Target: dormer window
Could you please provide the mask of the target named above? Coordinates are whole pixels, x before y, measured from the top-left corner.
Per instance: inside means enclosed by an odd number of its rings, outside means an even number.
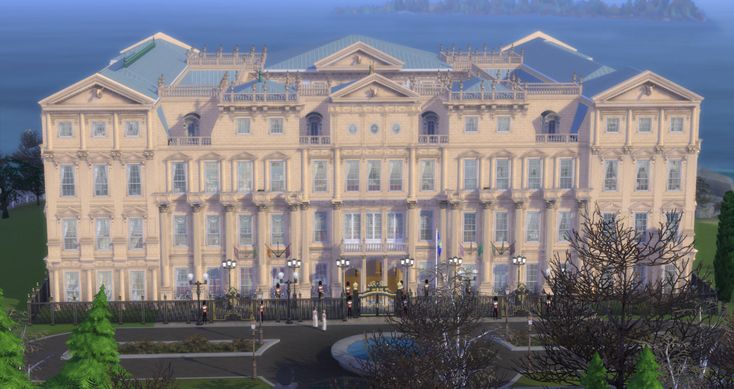
[[[425,135],[436,135],[438,131],[438,124],[439,118],[437,114],[433,112],[427,112],[422,115],[423,123],[423,130]]]
[[[541,114],[542,129],[544,134],[554,134],[558,132],[560,123],[560,116],[556,113],[552,111],[546,111]]]
[[[321,135],[322,123],[323,119],[321,114],[314,112],[309,114],[306,118],[307,122],[308,136],[317,136]]]
[[[188,113],[184,118],[184,127],[186,131],[186,135],[189,137],[199,137],[199,132],[200,116],[195,113]]]

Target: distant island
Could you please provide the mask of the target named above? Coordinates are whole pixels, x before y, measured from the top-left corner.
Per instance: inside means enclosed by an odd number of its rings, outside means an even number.
[[[477,15],[540,15],[586,17],[631,18],[684,21],[702,21],[706,19],[702,10],[691,0],[618,0],[611,2],[600,0],[439,0],[435,1],[427,0],[388,0],[384,5],[368,5],[344,7],[339,7],[335,10],[341,14],[377,14],[407,12],[440,14],[447,13],[457,13]]]

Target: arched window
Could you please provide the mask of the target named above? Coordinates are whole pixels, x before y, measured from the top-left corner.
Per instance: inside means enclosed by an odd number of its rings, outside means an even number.
[[[423,129],[424,135],[436,135],[438,132],[438,124],[439,118],[437,114],[429,111],[422,115],[423,125]]]
[[[199,137],[199,128],[200,116],[195,113],[190,113],[185,116],[183,121],[184,123],[184,127],[186,130],[186,135],[189,137]]]
[[[559,115],[553,111],[546,111],[541,114],[542,123],[542,127],[543,133],[548,134],[553,134],[557,133],[559,129],[560,119]]]
[[[321,114],[314,112],[306,116],[308,133],[309,136],[317,136],[321,135],[322,121],[323,119]]]

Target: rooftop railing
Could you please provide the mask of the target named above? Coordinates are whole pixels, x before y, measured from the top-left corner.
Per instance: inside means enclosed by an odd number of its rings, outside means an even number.
[[[447,135],[419,135],[418,139],[418,143],[421,144],[445,144],[449,142],[449,136]]]
[[[222,101],[230,103],[251,103],[284,102],[294,102],[298,100],[298,93],[294,92],[259,92],[252,91],[248,92],[226,92],[222,94]]]
[[[578,134],[536,134],[536,143],[578,143]]]
[[[326,135],[322,135],[318,136],[300,136],[299,139],[299,144],[321,145],[327,145],[331,143],[330,140],[330,136]]]
[[[246,67],[252,69],[261,69],[264,65],[267,54],[267,50],[265,47],[262,52],[256,52],[254,47],[247,53],[240,53],[237,47],[230,53],[225,53],[221,48],[212,53],[206,52],[206,49],[200,50],[190,50],[187,55],[187,64],[197,66],[229,66]]]
[[[220,89],[209,86],[166,86],[158,89],[160,97],[217,97],[220,93]]]
[[[168,146],[211,146],[211,137],[197,136],[193,137],[187,136],[180,137],[168,137]]]
[[[581,85],[577,83],[526,83],[528,84],[522,84],[528,95],[580,95],[582,91]]]
[[[493,65],[518,65],[523,63],[523,55],[510,50],[502,51],[471,50],[441,49],[440,54],[440,59],[451,65],[455,70],[464,71],[471,69],[472,65],[482,66]]]

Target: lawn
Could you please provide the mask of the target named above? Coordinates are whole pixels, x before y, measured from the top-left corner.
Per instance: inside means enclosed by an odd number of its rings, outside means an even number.
[[[179,389],[236,389],[270,389],[271,386],[260,380],[254,380],[247,378],[229,378],[225,379],[177,379],[177,385]]]
[[[513,387],[565,387],[570,385],[565,384],[544,382],[536,381],[524,376],[523,376],[511,386]]]
[[[26,327],[27,334],[32,338],[48,336],[69,332],[71,332],[76,325],[64,323],[65,324],[58,324],[54,325],[46,324],[36,324]],[[148,323],[144,324],[138,323],[124,323],[122,324],[112,323],[114,328],[130,328],[153,327],[153,323]]]
[[[693,267],[700,265],[705,279],[713,286],[715,285],[713,270],[713,261],[716,250],[716,238],[718,223],[718,219],[697,219],[695,222],[695,246],[698,251]]]
[[[13,305],[22,310],[26,310],[26,296],[37,282],[42,282],[45,272],[45,264],[42,259],[47,255],[46,238],[46,229],[43,204],[39,207],[34,204],[10,210],[10,219],[0,219],[0,265],[5,275],[0,282],[0,286],[3,290],[6,298],[5,305]]]

